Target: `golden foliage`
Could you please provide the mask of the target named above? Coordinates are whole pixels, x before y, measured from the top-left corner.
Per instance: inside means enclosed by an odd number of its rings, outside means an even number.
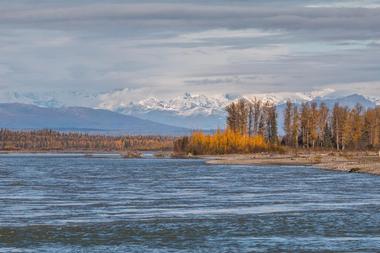
[[[265,139],[262,135],[257,135],[251,136],[245,135],[229,130],[222,131],[218,130],[217,132],[211,135],[207,135],[202,132],[198,131],[193,133],[190,137],[185,137],[176,141],[175,146],[175,152],[181,152],[190,153],[194,155],[213,154],[222,154],[245,153],[249,153],[267,151],[276,148],[268,144]]]

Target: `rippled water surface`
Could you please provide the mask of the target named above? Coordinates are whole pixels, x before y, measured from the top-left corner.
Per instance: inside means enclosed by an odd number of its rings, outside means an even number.
[[[0,252],[204,252],[380,252],[380,176],[325,171],[306,167],[293,167],[217,166],[205,165],[201,160],[182,160],[148,159],[126,160],[116,156],[88,157],[72,155],[0,155]]]

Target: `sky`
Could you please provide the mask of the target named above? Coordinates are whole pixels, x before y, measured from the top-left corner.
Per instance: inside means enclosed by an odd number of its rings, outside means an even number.
[[[228,1],[204,0],[160,1],[40,0],[0,0],[0,102],[7,100],[7,94],[27,94],[48,99],[56,99],[67,105],[93,106],[97,103],[94,98],[113,99],[122,99],[125,103],[149,97],[169,98],[187,92],[207,95],[282,92],[303,92],[328,88],[380,97],[380,0],[337,1],[277,0],[240,0]]]

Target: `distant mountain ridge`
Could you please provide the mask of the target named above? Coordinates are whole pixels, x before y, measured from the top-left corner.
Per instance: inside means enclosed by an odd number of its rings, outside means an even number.
[[[378,100],[374,100],[359,94],[351,94],[343,95],[331,89],[324,89],[326,90],[315,91],[307,93],[293,92],[286,92],[262,94],[249,94],[242,96],[223,95],[219,96],[193,95],[186,93],[182,96],[166,100],[162,100],[153,97],[130,103],[118,105],[112,104],[112,106],[105,101],[99,107],[119,112],[125,114],[162,123],[167,123],[176,126],[185,126],[195,129],[209,129],[224,128],[226,114],[224,109],[229,104],[241,98],[247,99],[251,101],[258,99],[271,102],[277,105],[279,117],[281,121],[281,113],[287,100],[289,100],[297,104],[314,101],[318,103],[325,102],[331,109],[336,102],[343,106],[353,107],[358,103],[362,104],[365,108],[377,106]]]
[[[193,95],[186,93],[181,97],[177,97],[166,101],[155,98],[150,98],[144,99],[135,103],[130,103],[127,107],[122,106],[114,108],[107,108],[128,115],[132,115],[140,118],[147,119],[158,122],[170,122],[170,124],[177,126],[187,126],[188,128],[199,129],[209,129],[224,128],[225,122],[225,114],[224,110],[225,106],[232,102],[232,100],[226,97],[210,97],[203,95]],[[100,107],[108,107],[101,103]]]
[[[101,109],[96,109],[80,107],[45,108],[31,105],[17,103],[4,103],[0,105],[0,128],[17,129],[24,130],[41,129],[45,128],[64,131],[76,131],[90,133],[113,134],[150,135],[181,135],[188,134],[191,130],[184,128],[176,127],[147,120],[140,119],[133,116],[124,115],[119,113]]]
[[[51,100],[44,103],[44,98],[32,94],[12,94],[12,100],[17,95],[18,99],[27,103],[42,105],[43,108],[32,110],[32,114],[37,113],[31,119],[28,113],[21,115],[22,109],[18,108],[19,117],[10,120],[9,116],[4,108],[5,103],[0,108],[0,115],[3,119],[0,123],[0,127],[6,126],[18,128],[24,128],[29,125],[33,128],[49,127],[56,129],[81,129],[85,131],[131,132],[133,134],[148,134],[153,133],[177,135],[183,133],[188,133],[191,129],[214,130],[218,128],[224,128],[226,116],[225,107],[232,102],[244,98],[252,101],[258,99],[271,102],[276,104],[279,118],[279,128],[281,133],[282,117],[285,101],[290,100],[297,104],[314,101],[318,103],[325,102],[331,109],[336,102],[344,106],[353,107],[358,103],[362,104],[365,108],[374,107],[380,103],[379,99],[367,97],[359,94],[345,93],[331,89],[326,89],[309,92],[280,92],[276,93],[248,94],[242,96],[229,94],[212,96],[186,93],[184,95],[164,100],[156,97],[148,97],[138,101],[130,102],[123,100],[123,96],[115,98],[111,96],[109,99],[97,103],[97,108],[105,110],[98,110],[82,107],[60,107]],[[69,93],[77,99],[84,95],[92,101],[96,100],[96,96],[79,93]],[[46,115],[52,118],[51,123],[47,120]],[[31,98],[36,100],[27,100]],[[41,118],[44,114],[45,118]]]

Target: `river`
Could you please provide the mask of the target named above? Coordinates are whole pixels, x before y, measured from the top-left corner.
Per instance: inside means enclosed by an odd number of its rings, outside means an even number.
[[[322,170],[310,167],[205,165],[202,160],[160,159],[123,159],[116,155],[96,155],[89,157],[82,155],[68,154],[64,155],[2,154],[0,158],[0,252],[380,252],[380,176],[346,173]]]

